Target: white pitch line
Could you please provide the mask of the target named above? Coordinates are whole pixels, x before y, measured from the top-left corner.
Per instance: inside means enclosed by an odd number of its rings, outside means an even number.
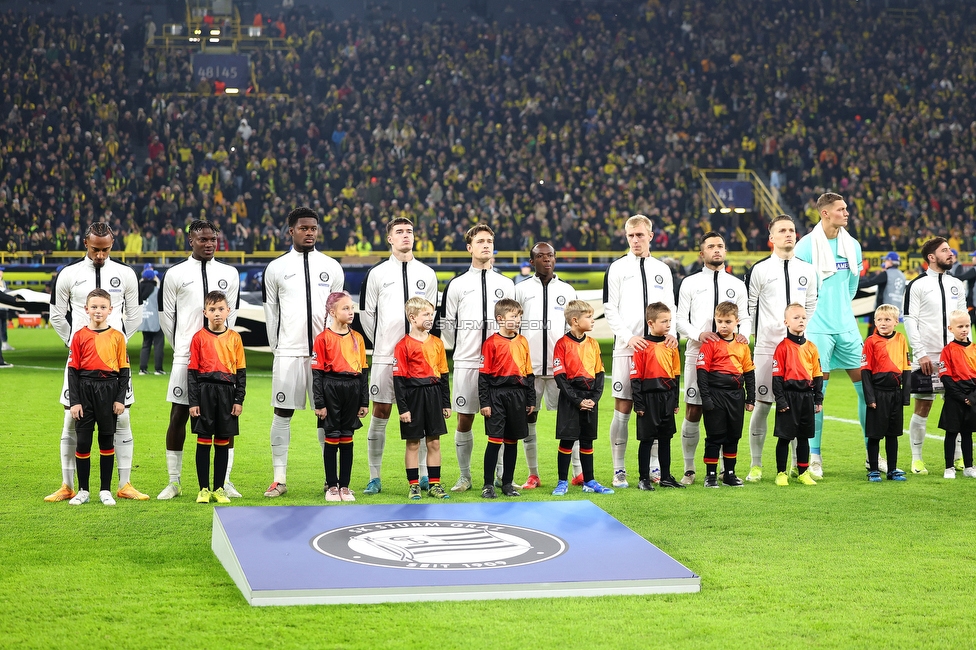
[[[46,370],[50,370],[64,372],[64,367],[56,367],[38,366],[34,366],[18,364],[14,364],[13,368],[14,367],[20,369],[29,369]]]

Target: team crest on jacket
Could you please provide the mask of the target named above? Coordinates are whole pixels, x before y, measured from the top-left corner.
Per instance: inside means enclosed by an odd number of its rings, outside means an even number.
[[[503,290],[499,288],[495,290],[495,296],[500,299],[502,298],[504,294]]]
[[[800,286],[806,286],[807,282],[807,278],[805,276],[801,276],[800,278],[799,276],[798,282]]]
[[[563,296],[558,296],[556,300],[556,303],[561,306],[565,305],[567,299]]]
[[[220,279],[217,284],[220,289],[222,290],[226,290],[228,286],[228,282],[224,279]]]
[[[111,287],[116,288],[120,287],[121,283],[121,282],[120,278],[116,277],[112,277],[114,278],[111,278],[110,283]]]
[[[728,289],[726,292],[727,297],[732,298],[736,297],[734,296],[736,295],[734,290],[732,289]]]
[[[420,290],[424,290],[426,286],[426,283],[422,280],[417,280],[416,285],[417,289]]]
[[[655,277],[654,279],[657,284],[663,284],[663,276],[661,275],[655,275]]]
[[[319,276],[321,282],[326,283],[324,282],[329,282],[330,278],[329,274],[326,272],[321,272]]]
[[[957,296],[958,294],[958,288],[954,286],[952,287],[950,287],[950,292],[953,296]]]
[[[568,549],[565,541],[549,533],[525,527],[473,521],[451,520],[398,520],[346,526],[319,533],[309,541],[315,551],[336,559],[354,563],[383,567],[422,570],[480,570],[538,563],[560,556]]]

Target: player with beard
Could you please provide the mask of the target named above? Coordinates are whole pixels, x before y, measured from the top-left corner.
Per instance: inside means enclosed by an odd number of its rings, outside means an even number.
[[[954,256],[946,239],[937,236],[924,242],[921,252],[928,266],[926,272],[918,276],[907,285],[904,306],[905,331],[913,354],[912,392],[914,398],[914,411],[909,423],[909,436],[913,459],[911,469],[915,474],[928,474],[922,455],[928,417],[937,392],[944,392],[939,377],[938,363],[942,350],[954,338],[948,330],[950,312],[966,309],[965,284],[948,272],[954,264]],[[955,459],[961,458],[961,447],[957,447]]]
[[[680,286],[676,317],[678,334],[687,338],[684,369],[686,417],[681,426],[681,444],[684,463],[684,475],[680,480],[683,485],[693,485],[695,477],[695,455],[700,436],[699,423],[702,417],[702,398],[698,386],[696,365],[702,344],[711,341],[719,341],[714,316],[716,307],[723,302],[733,302],[742,316],[738,323],[735,341],[748,346],[749,342],[748,334],[751,330],[751,319],[747,313],[748,297],[745,283],[725,271],[726,247],[724,238],[718,232],[706,232],[700,239],[700,255],[704,265],[701,271],[684,279]]]
[[[815,312],[818,294],[817,274],[813,266],[795,257],[796,230],[792,218],[787,215],[777,215],[769,225],[769,240],[773,247],[771,256],[753,265],[748,279],[749,311],[755,330],[754,362],[756,367],[756,402],[749,426],[750,436],[751,468],[745,480],[753,482],[762,480],[762,453],[768,430],[768,415],[774,402],[772,366],[775,349],[788,333],[783,316],[788,305],[795,303],[803,305],[808,318]]]
[[[239,306],[239,273],[234,267],[214,259],[218,237],[218,227],[208,220],[196,219],[187,228],[191,255],[185,260],[174,265],[164,273],[158,299],[161,329],[173,349],[173,362],[166,398],[171,404],[170,419],[166,434],[166,458],[169,482],[156,498],[163,500],[171,499],[182,494],[180,481],[187,423],[189,416],[188,364],[190,357],[190,345],[194,335],[204,327],[205,297],[212,291],[221,291],[225,296],[230,312],[226,320],[227,328],[233,328]],[[231,498],[241,496],[229,479],[234,459],[234,436],[230,436],[227,461],[227,475],[224,481],[224,493]]]

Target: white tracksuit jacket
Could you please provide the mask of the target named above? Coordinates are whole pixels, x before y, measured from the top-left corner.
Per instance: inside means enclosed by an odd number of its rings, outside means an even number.
[[[344,276],[340,263],[330,257],[316,250],[303,253],[292,249],[270,262],[264,271],[262,293],[269,344],[276,356],[312,357],[314,338],[323,331],[327,319],[326,302],[330,293],[343,290]]]
[[[514,281],[491,269],[481,270],[470,267],[467,271],[451,279],[444,290],[440,312],[442,338],[447,348],[453,346],[454,368],[480,368],[482,343],[498,329],[494,316],[494,307],[498,300],[505,298],[514,298]]]
[[[404,263],[392,257],[371,267],[363,281],[360,293],[360,319],[367,339],[372,342],[372,360],[374,364],[392,364],[394,359],[394,347],[409,331],[409,324],[403,306],[410,297],[425,297],[436,309],[437,303],[437,278],[433,269],[416,259]]]
[[[564,315],[566,304],[577,297],[576,291],[571,285],[555,276],[544,287],[540,278],[536,275],[515,285],[515,299],[522,305],[523,313],[520,332],[528,341],[533,372],[536,377],[553,377],[553,354],[556,342],[569,330]]]
[[[91,259],[87,256],[65,266],[57,277],[56,285],[51,297],[50,322],[65,344],[69,346],[73,334],[89,324],[89,319],[85,307],[88,293],[96,288],[102,288],[110,294],[113,309],[108,318],[108,324],[123,333],[128,339],[138,330],[143,318],[143,309],[139,300],[138,279],[134,270],[127,265],[108,259],[101,268],[96,268]]]
[[[728,301],[737,304],[740,323],[737,331],[748,337],[751,332],[751,319],[748,312],[748,293],[744,282],[722,269],[714,271],[706,267],[699,272],[686,277],[680,285],[677,312],[675,316],[677,332],[686,339],[686,356],[697,356],[701,344],[698,338],[703,331],[714,331],[714,309],[717,304]]]
[[[174,351],[174,363],[188,363],[191,339],[204,325],[204,297],[211,291],[219,290],[225,294],[231,311],[227,319],[228,328],[234,326],[240,302],[239,294],[240,282],[238,269],[214,259],[207,263],[191,257],[172,266],[163,275],[161,287],[157,293],[161,329]]]
[[[673,315],[676,310],[673,278],[670,267],[653,257],[639,258],[630,252],[610,264],[605,275],[603,297],[606,318],[615,338],[613,357],[631,357],[634,351],[627,345],[632,336],[646,336],[645,310],[648,303],[661,302],[668,306]],[[676,334],[676,323],[672,316],[670,334]]]

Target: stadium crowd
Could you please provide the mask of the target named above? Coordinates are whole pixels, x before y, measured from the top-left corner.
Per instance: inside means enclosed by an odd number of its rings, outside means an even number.
[[[622,250],[624,219],[638,211],[656,221],[654,250],[693,250],[701,233],[713,229],[727,235],[730,249],[766,249],[765,231],[757,225],[705,214],[699,194],[696,168],[754,168],[765,174],[803,230],[816,222],[815,197],[828,188],[850,197],[853,232],[867,250],[906,250],[936,234],[947,234],[956,250],[974,249],[973,145],[976,128],[965,109],[976,84],[971,6],[961,5],[917,20],[886,12],[880,3],[844,1],[787,9],[779,3],[690,2],[680,5],[649,0],[628,13],[600,15],[564,5],[565,27],[480,24],[322,22],[296,12],[283,18],[288,50],[252,54],[261,96],[180,96],[196,87],[188,53],[147,49],[137,29],[114,16],[0,14],[3,93],[0,111],[0,244],[8,251],[80,250],[83,230],[92,220],[108,220],[119,234],[117,246],[133,252],[185,248],[184,224],[204,214],[222,227],[219,249],[280,251],[289,245],[282,223],[294,205],[309,205],[324,215],[320,249],[356,252],[385,248],[384,222],[401,215],[416,222],[419,250],[464,250],[463,232],[482,220],[496,228],[498,250],[526,250],[538,239],[552,240],[562,250]]]

